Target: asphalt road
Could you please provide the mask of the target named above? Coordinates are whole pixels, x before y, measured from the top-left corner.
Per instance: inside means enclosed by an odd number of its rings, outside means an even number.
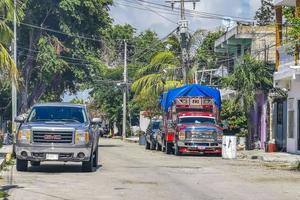
[[[82,173],[80,164],[42,163],[41,167],[30,167],[28,172],[16,172],[15,168],[3,174],[2,185],[8,184],[12,173],[12,178],[10,187],[8,199],[23,200],[37,200],[60,199],[75,200],[104,199],[156,200],[160,199],[185,200],[212,200],[216,199],[231,200],[271,200],[300,199],[300,173],[298,172],[283,170],[276,170],[263,166],[257,162],[223,160],[219,157],[189,156],[176,157],[171,155],[166,155],[160,152],[151,151],[147,151],[141,146],[131,143],[124,143],[119,140],[105,139],[101,139],[99,151],[101,156],[99,162],[99,168],[93,173]]]

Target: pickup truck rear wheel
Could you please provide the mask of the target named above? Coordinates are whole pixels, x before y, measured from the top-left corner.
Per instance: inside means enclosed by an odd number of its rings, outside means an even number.
[[[16,161],[16,167],[17,171],[27,171],[28,167],[28,161],[26,160],[22,160],[17,158]]]
[[[93,154],[92,154],[89,160],[90,161],[83,161],[82,164],[82,171],[85,172],[92,172],[93,170]]]

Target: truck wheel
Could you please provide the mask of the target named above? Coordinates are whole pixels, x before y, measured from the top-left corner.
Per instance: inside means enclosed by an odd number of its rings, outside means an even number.
[[[98,146],[97,146],[94,154],[93,161],[93,167],[97,167],[98,165]]]
[[[181,154],[181,152],[179,152],[179,149],[177,141],[175,144],[174,153],[176,156],[180,156]]]
[[[16,161],[16,167],[17,171],[27,171],[28,167],[28,161],[26,160],[21,160],[17,158]]]
[[[82,171],[85,172],[92,172],[93,170],[93,156],[92,154],[89,160],[90,161],[83,161],[82,164]]]
[[[145,145],[145,149],[148,150],[150,149],[150,144],[146,139]]]
[[[30,162],[31,166],[40,166],[40,162],[38,161],[32,161]]]
[[[150,150],[155,150],[156,149],[156,145],[152,142],[150,144]]]
[[[166,143],[163,139],[161,149],[162,152],[166,152],[165,151],[166,147],[165,149]]]
[[[157,142],[156,146],[156,150],[159,151],[161,151],[162,146]]]
[[[173,152],[173,147],[172,143],[166,142],[166,151],[165,149],[166,154],[172,154]]]

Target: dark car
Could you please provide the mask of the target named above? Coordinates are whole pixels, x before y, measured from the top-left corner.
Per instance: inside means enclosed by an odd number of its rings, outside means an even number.
[[[154,150],[155,149],[160,150],[161,146],[161,145],[157,143],[157,135],[161,134],[162,130],[162,120],[151,120],[151,121],[146,131],[145,136],[146,140],[145,144],[145,148],[148,149]]]

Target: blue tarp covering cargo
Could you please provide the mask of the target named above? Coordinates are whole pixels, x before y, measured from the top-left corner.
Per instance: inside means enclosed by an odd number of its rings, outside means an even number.
[[[169,90],[169,91],[164,93],[161,97],[160,102],[163,108],[164,112],[167,112],[169,108],[177,97],[186,96],[191,97],[200,96],[205,97],[209,97],[213,98],[216,105],[220,110],[221,108],[221,98],[219,90],[207,86],[203,86],[198,84],[191,84],[189,85],[185,85],[185,86]]]

